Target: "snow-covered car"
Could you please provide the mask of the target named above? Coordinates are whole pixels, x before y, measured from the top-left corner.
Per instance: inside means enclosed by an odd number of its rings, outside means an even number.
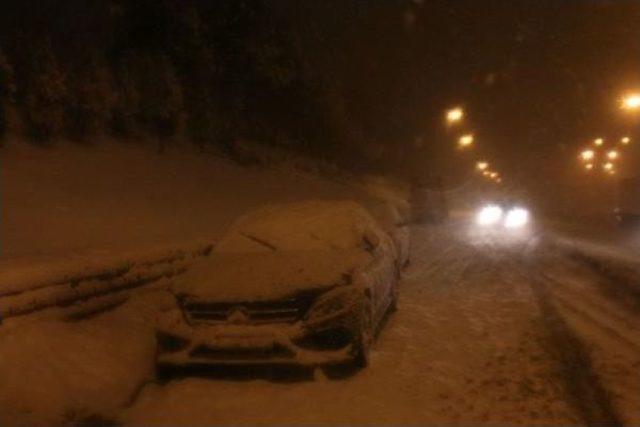
[[[195,265],[172,285],[172,291],[177,301],[176,307],[159,320],[159,365],[222,364],[298,364],[312,366],[353,361],[360,366],[366,366],[372,339],[386,312],[395,307],[400,266],[393,242],[364,208],[353,202],[333,201],[311,201],[264,207],[239,219],[216,246],[208,258]]]

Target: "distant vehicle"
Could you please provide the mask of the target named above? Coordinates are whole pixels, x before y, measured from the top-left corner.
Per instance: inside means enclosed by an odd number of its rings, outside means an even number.
[[[245,365],[250,364],[296,364],[312,366],[349,362],[367,366],[370,347],[384,314],[396,307],[400,266],[396,248],[387,233],[383,232],[364,208],[352,202],[303,202],[264,207],[240,219],[233,225],[208,258],[195,265],[171,287],[178,304],[160,319],[158,362],[160,366],[181,366],[195,364]]]
[[[498,228],[510,230],[519,230],[529,225],[530,221],[530,211],[519,204],[507,201],[503,201],[485,205],[479,209],[476,215],[476,222],[478,226],[485,228]]]
[[[619,181],[617,192],[617,205],[615,211],[616,219],[622,224],[635,224],[640,223],[640,177],[634,177],[632,178],[624,178]]]

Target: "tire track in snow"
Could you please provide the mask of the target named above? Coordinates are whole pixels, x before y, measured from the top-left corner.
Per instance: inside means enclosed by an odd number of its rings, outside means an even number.
[[[634,354],[640,353],[640,338],[635,336],[623,322],[615,321],[615,317],[610,317],[606,319],[602,319],[602,312],[599,314],[597,308],[590,304],[585,304],[583,300],[581,304],[577,304],[560,292],[554,292],[554,300],[564,309],[568,310],[583,321],[600,330],[599,336],[605,335],[607,341],[616,341],[616,344],[623,346]]]
[[[621,419],[614,409],[610,392],[603,386],[593,367],[593,363],[587,347],[578,334],[570,326],[553,302],[553,298],[548,288],[548,283],[545,277],[536,272],[537,268],[533,267],[529,271],[529,283],[541,311],[543,323],[548,333],[551,346],[549,350],[556,359],[559,365],[561,377],[567,393],[567,397],[580,414],[587,425],[622,425]]]
[[[638,425],[640,418],[640,317],[637,311],[630,310],[626,302],[617,297],[616,289],[601,289],[605,286],[615,287],[619,284],[608,281],[606,277],[591,269],[551,269],[545,269],[554,303],[567,322],[582,338],[588,344],[595,371],[605,387],[613,398],[613,403],[617,412],[626,424]]]
[[[615,301],[602,295],[597,294],[592,290],[586,289],[582,283],[578,283],[573,280],[561,280],[551,277],[547,277],[554,285],[553,293],[558,296],[569,301],[574,304],[588,306],[589,310],[597,312],[606,323],[613,322],[616,326],[628,331],[633,334],[640,334],[640,321],[640,317],[629,312],[622,307]],[[638,335],[633,341],[640,343],[640,335]]]

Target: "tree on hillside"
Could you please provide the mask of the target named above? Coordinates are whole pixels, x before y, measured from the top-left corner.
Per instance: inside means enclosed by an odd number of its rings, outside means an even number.
[[[115,92],[112,75],[109,68],[104,61],[94,55],[86,64],[79,65],[74,71],[74,79],[69,84],[69,101],[67,112],[68,131],[72,137],[80,138],[104,132],[110,122],[117,96]]]
[[[65,124],[65,109],[68,98],[68,91],[66,77],[57,60],[52,50],[50,42],[46,41],[35,47],[31,56],[31,61],[26,83],[23,89],[24,99],[21,107],[23,119],[30,136],[37,141],[47,141],[56,136],[61,134]]]
[[[131,63],[130,61],[123,61],[118,68],[116,83],[116,95],[110,117],[111,118],[109,129],[112,134],[117,137],[131,137],[136,131],[136,120],[138,116],[139,93]]]
[[[5,137],[7,129],[7,105],[11,100],[15,91],[15,86],[14,82],[13,69],[1,49],[0,52],[0,141]]]
[[[214,48],[206,37],[207,28],[202,22],[198,10],[194,7],[175,10],[173,14],[176,20],[173,30],[174,34],[173,43],[170,47],[170,54],[175,64],[175,69],[183,90],[185,117],[185,129],[189,138],[199,145],[218,142],[225,132],[223,124],[224,113],[219,106],[219,94],[216,90],[219,83],[219,68],[216,60]]]
[[[183,119],[183,93],[181,85],[177,77],[172,63],[166,55],[155,55],[147,54],[133,59],[135,80],[139,95],[137,113],[139,122],[143,129],[155,136],[168,137],[175,135],[180,129]]]

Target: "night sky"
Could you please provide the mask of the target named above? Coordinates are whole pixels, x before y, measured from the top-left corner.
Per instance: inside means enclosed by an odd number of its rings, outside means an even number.
[[[496,1],[434,1],[415,2],[412,32],[416,39],[416,52],[424,51],[417,74],[425,78],[416,88],[425,101],[424,107],[427,114],[433,118],[445,106],[459,103],[465,106],[483,151],[501,163],[502,169],[513,174],[525,172],[531,176],[541,168],[551,173],[562,165],[570,165],[575,151],[596,136],[617,137],[634,129],[634,122],[618,110],[618,98],[626,91],[640,86],[640,2],[619,0],[601,1],[574,0]],[[431,135],[435,138],[446,138],[432,122]]]

